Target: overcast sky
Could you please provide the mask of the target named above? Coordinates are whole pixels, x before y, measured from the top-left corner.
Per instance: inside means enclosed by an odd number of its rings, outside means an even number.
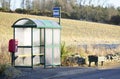
[[[20,8],[21,6],[22,0],[11,0],[11,7],[9,7],[13,10],[17,9],[15,8]],[[120,0],[106,0],[106,1],[106,3],[104,4],[108,5],[106,6],[111,5],[115,7],[120,7]],[[100,0],[100,2],[103,3],[101,1],[105,1],[105,0]],[[95,4],[100,4],[98,3],[97,3]],[[95,1],[96,0],[94,0],[94,1]],[[94,4],[94,3],[93,2],[93,4]]]
[[[109,0],[109,3],[116,7],[120,7],[120,0]]]
[[[11,0],[10,7],[12,10],[16,10],[14,9],[19,8],[21,7],[22,0]]]

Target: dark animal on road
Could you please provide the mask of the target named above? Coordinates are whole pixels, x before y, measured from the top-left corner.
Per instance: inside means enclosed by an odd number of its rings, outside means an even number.
[[[98,65],[98,56],[94,55],[89,55],[88,58],[89,63],[89,67],[90,67],[92,62],[94,62],[97,67]]]

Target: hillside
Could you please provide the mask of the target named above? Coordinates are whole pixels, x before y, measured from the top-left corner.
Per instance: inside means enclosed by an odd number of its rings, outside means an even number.
[[[120,43],[120,27],[118,26],[106,24],[98,23],[83,21],[74,20],[66,19],[62,19],[61,21],[62,29],[61,36],[61,40],[66,42],[67,45],[72,44],[97,44],[95,43],[100,44],[107,44],[105,43],[113,44]],[[12,25],[17,19],[22,18],[29,18],[44,19],[58,21],[58,19],[56,18],[41,16],[29,15],[22,14],[10,13],[6,13],[0,12],[0,46],[1,44],[5,45],[8,44],[8,40],[11,39],[13,34],[11,26],[12,26]]]

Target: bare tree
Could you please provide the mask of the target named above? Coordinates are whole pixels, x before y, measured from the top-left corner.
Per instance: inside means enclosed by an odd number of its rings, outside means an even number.
[[[107,2],[110,0],[97,0],[96,3],[97,5],[102,7],[107,4]]]
[[[87,0],[80,0],[79,4],[80,6],[85,5],[86,1]]]
[[[1,0],[0,3],[1,1],[1,7],[4,8],[5,6],[5,0]]]
[[[104,0],[102,4],[103,7],[105,5],[107,0]]]
[[[10,0],[0,0],[1,7],[7,10],[11,9],[10,8]]]
[[[33,0],[32,3],[32,7],[34,11],[36,11],[40,10],[41,3],[40,5],[41,0]]]
[[[41,10],[44,11],[45,11],[46,4],[46,0],[41,0]]]
[[[9,0],[9,11],[10,9],[10,4],[11,0]]]
[[[26,10],[30,10],[31,8],[31,1],[29,0],[27,0],[25,1],[26,5],[25,3],[26,9]]]
[[[25,2],[25,0],[22,0],[21,5],[21,6],[24,10],[25,6],[24,8]]]
[[[93,4],[92,3],[92,0],[89,0],[89,5]]]
[[[50,11],[53,9],[54,5],[54,1],[53,0],[50,0],[46,1],[46,9]]]

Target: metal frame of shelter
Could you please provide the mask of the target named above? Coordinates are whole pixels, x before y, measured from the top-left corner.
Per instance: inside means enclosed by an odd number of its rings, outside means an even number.
[[[61,60],[60,55],[61,57],[60,48],[60,44],[61,38],[60,34],[61,26],[56,22],[48,20],[31,19],[27,18],[22,18],[18,20],[12,25],[12,26],[14,30],[13,31],[14,33],[13,38],[17,40],[18,40],[18,50],[14,55],[14,66],[17,67],[32,67],[37,64],[43,64],[45,69],[48,66],[52,66],[52,67],[57,65],[61,65]]]

